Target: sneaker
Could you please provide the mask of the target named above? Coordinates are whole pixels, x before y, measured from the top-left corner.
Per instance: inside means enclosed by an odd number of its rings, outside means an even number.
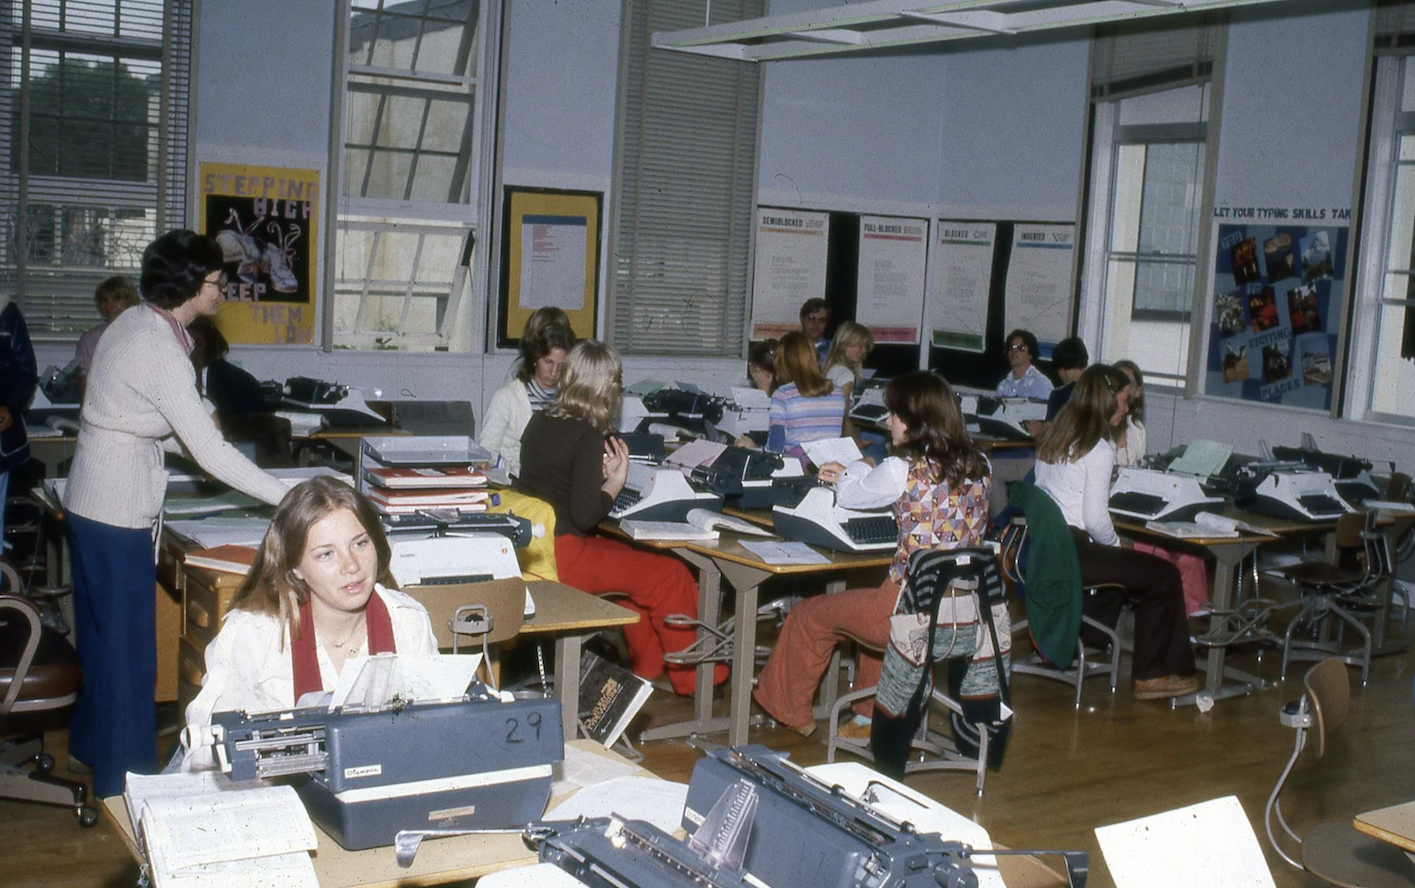
[[[285,249],[273,242],[266,244],[262,258],[263,263],[269,272],[272,288],[281,293],[292,293],[298,291],[299,283],[289,264],[289,257]]]
[[[1147,700],[1166,699],[1182,696],[1196,692],[1202,686],[1199,677],[1192,675],[1188,676],[1170,675],[1146,680],[1134,680],[1133,685],[1133,695],[1136,700]]]

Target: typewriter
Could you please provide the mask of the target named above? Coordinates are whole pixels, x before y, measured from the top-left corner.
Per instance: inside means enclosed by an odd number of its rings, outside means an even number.
[[[774,477],[801,474],[799,460],[784,460],[779,454],[732,446],[723,451],[712,463],[693,468],[690,476],[692,481],[708,491],[723,495],[725,504],[742,509],[764,509],[773,506],[772,490]]]
[[[563,735],[559,703],[548,697],[520,698],[497,694],[476,682],[465,697],[456,701],[401,704],[395,699],[388,707],[317,707],[253,714],[242,712],[216,712],[206,735],[191,742],[213,742],[219,767],[235,781],[303,775],[296,787],[311,817],[343,847],[356,850],[392,844],[399,830],[518,828],[542,815],[550,795],[553,763],[563,760]]]
[[[1247,477],[1240,480],[1240,488],[1235,500],[1238,506],[1249,511],[1294,521],[1333,521],[1345,513],[1356,511],[1339,493],[1330,474],[1310,471],[1303,466],[1294,466],[1289,463],[1252,463],[1247,468]]]
[[[386,426],[388,422],[387,418],[371,409],[366,403],[362,392],[349,386],[303,377],[294,377],[286,380],[283,407],[323,415],[330,425],[343,427]]]
[[[969,428],[976,428],[979,433],[992,437],[1013,440],[1032,440],[1026,424],[1030,421],[1042,421],[1046,419],[1047,401],[1022,398],[998,398],[993,393],[980,390],[960,389],[955,392],[960,401],[960,409]]]
[[[1206,495],[1197,477],[1132,467],[1126,467],[1121,469],[1111,488],[1109,507],[1113,513],[1142,520],[1177,521],[1189,521],[1201,511],[1221,508],[1224,502],[1223,498]]]
[[[829,487],[815,486],[806,492],[795,506],[778,505],[773,508],[774,530],[779,536],[835,551],[853,553],[876,551],[892,551],[897,545],[898,525],[890,510],[865,512],[847,509],[837,504],[835,491]]]
[[[511,541],[515,548],[522,548],[530,544],[533,532],[530,520],[508,513],[466,513],[451,509],[428,508],[414,513],[379,516],[391,542],[404,535],[420,538],[430,535],[481,533],[497,534]]]
[[[1325,472],[1330,475],[1337,491],[1347,503],[1359,503],[1369,499],[1379,499],[1384,492],[1373,480],[1370,473],[1373,467],[1372,462],[1357,457],[1326,453],[1313,447],[1287,447],[1279,446],[1272,449],[1274,459],[1299,463],[1314,471]]]
[[[695,508],[704,508],[714,511],[721,511],[723,498],[721,494],[696,490],[678,469],[667,467],[656,467],[631,461],[625,485],[616,498],[608,516],[616,520],[631,518],[642,520],[680,522],[685,520],[688,512]]]
[[[850,409],[849,414],[852,419],[868,424],[882,424],[889,411],[884,402],[884,389],[887,381],[872,378],[863,382],[855,394],[854,402]]]
[[[731,390],[730,399],[724,404],[721,419],[714,424],[717,431],[732,439],[756,434],[764,434],[768,431],[770,399],[766,392],[754,388],[735,386]]]

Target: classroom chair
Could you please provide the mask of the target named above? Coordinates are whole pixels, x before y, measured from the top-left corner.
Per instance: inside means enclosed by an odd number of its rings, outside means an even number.
[[[1390,576],[1393,568],[1384,534],[1376,528],[1376,512],[1352,512],[1339,516],[1334,533],[1336,548],[1348,563],[1354,562],[1355,566],[1333,565],[1318,557],[1270,572],[1296,586],[1300,594],[1298,611],[1289,624],[1284,635],[1280,678],[1284,680],[1289,661],[1335,659],[1352,666],[1361,666],[1361,685],[1367,684],[1371,655],[1371,632],[1360,617],[1374,615],[1374,619],[1387,619],[1388,601],[1384,605],[1374,599],[1378,586],[1388,598],[1391,593]],[[1344,650],[1343,626],[1350,626],[1361,640],[1359,648]],[[1296,637],[1299,629],[1309,629],[1314,638]]]
[[[1110,694],[1115,695],[1118,685],[1122,645],[1119,633],[1113,628],[1083,614],[1082,626],[1091,628],[1107,638],[1105,648],[1086,644],[1079,636],[1073,661],[1064,667],[1050,663],[1035,649],[1026,659],[1012,663],[1013,674],[1024,674],[1070,684],[1074,687],[1074,707],[1080,709],[1083,683],[1086,679],[1108,675]],[[1019,516],[1003,531],[1000,562],[1005,576],[1015,587],[1023,584],[1022,562],[1027,536],[1027,521]],[[1027,632],[1030,640],[1030,620],[1024,619],[1012,623],[1013,636]],[[1109,587],[1098,586],[1082,590],[1082,595],[1090,595]]]
[[[1327,735],[1343,723],[1349,711],[1350,683],[1344,664],[1336,658],[1327,658],[1309,669],[1303,679],[1304,693],[1300,699],[1287,703],[1280,712],[1281,723],[1296,730],[1294,748],[1268,800],[1265,810],[1265,827],[1270,843],[1279,856],[1290,865],[1335,885],[1380,888],[1415,885],[1415,864],[1397,847],[1355,830],[1350,815],[1339,821],[1318,823],[1300,836],[1287,823],[1280,806],[1280,795],[1302,752],[1310,746],[1318,763],[1326,755]],[[1273,831],[1274,820],[1290,840],[1300,845],[1300,860],[1288,854]]]
[[[76,653],[64,636],[42,625],[38,609],[28,599],[12,594],[0,594],[0,735],[12,735],[0,743],[0,797],[70,807],[82,827],[91,827],[98,821],[98,809],[88,804],[86,785],[52,776],[55,760],[42,750],[42,731],[47,725],[44,717],[59,717],[74,704],[82,680]],[[8,565],[3,566],[4,574],[12,589],[18,587],[18,577]]]

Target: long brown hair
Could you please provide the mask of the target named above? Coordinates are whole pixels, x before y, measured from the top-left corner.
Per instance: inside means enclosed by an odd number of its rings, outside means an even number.
[[[319,476],[299,484],[285,495],[278,506],[251,568],[233,596],[230,607],[276,616],[291,627],[291,637],[300,637],[299,608],[310,598],[309,586],[294,573],[304,555],[310,527],[325,517],[344,509],[351,511],[368,534],[377,552],[377,582],[389,588],[397,588],[390,572],[391,550],[376,510],[366,497],[345,483],[327,476]]]
[[[906,440],[896,448],[914,458],[927,460],[937,470],[935,480],[954,486],[988,477],[990,470],[989,463],[978,446],[968,434],[953,390],[942,377],[928,371],[913,371],[888,382],[884,395],[885,406],[906,426]]]
[[[571,349],[563,368],[555,400],[546,411],[546,415],[559,418],[582,419],[604,432],[610,432],[622,406],[621,386],[622,376],[622,362],[616,350],[596,340],[588,339],[579,342]]]
[[[575,337],[567,315],[562,309],[551,307],[538,308],[526,321],[519,344],[521,361],[515,375],[523,382],[528,382],[534,377],[539,360],[558,348],[569,352],[575,344]]]
[[[835,386],[821,371],[817,351],[803,333],[794,331],[783,336],[778,346],[774,369],[775,380],[778,386],[793,382],[803,397],[818,397],[831,393]]]
[[[1074,462],[1089,452],[1100,440],[1113,441],[1111,422],[1118,408],[1118,396],[1129,384],[1128,378],[1120,371],[1110,365],[1096,364],[1086,369],[1078,379],[1071,399],[1037,442],[1037,460],[1049,463]]]

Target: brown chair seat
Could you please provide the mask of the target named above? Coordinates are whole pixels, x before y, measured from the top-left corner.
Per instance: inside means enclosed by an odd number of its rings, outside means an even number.
[[[23,680],[18,699],[22,701],[57,698],[73,693],[81,681],[81,672],[76,653],[73,648],[62,635],[46,627],[42,631],[33,662]],[[0,700],[7,696],[13,682],[21,653],[28,637],[28,626],[17,619],[0,617]]]

